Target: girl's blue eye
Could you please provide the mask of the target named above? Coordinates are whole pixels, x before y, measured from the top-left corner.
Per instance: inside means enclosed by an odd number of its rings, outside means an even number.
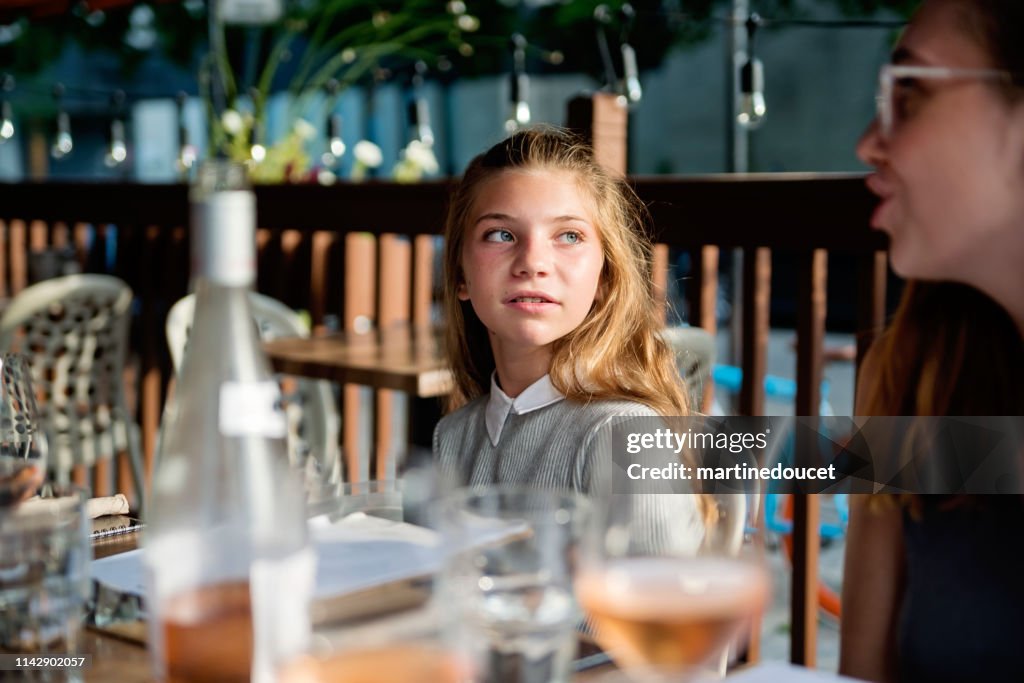
[[[571,244],[579,244],[582,240],[582,235],[579,233],[574,231],[570,231],[562,234],[558,237],[565,242]]]
[[[484,237],[485,241],[496,242],[510,242],[515,240],[511,232],[507,230],[497,229],[486,232]]]

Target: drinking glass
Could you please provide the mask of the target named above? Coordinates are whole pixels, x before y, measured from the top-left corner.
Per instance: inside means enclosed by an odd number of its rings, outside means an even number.
[[[18,354],[7,353],[0,355],[0,508],[17,504],[30,498],[35,494],[44,480],[47,455],[46,441],[39,424],[39,419],[29,367],[24,357]]]
[[[444,554],[438,532],[409,522],[427,518],[424,508],[433,491],[429,473],[412,472],[400,479],[325,485],[310,496],[310,529],[321,548],[321,568],[336,576],[350,571],[349,580],[358,575],[364,587],[321,596],[313,605],[313,641],[306,654],[286,663],[277,674],[280,683],[466,683],[468,667],[452,643],[448,606],[436,593],[433,578]]]
[[[576,587],[578,600],[588,617],[596,639],[631,680],[646,683],[686,682],[709,668],[768,602],[769,586],[768,574],[756,555],[743,545],[747,497],[741,493],[713,494],[662,493],[638,492],[614,492],[595,505],[592,527],[585,540]]]
[[[54,485],[51,496],[0,509],[0,653],[69,655],[75,653],[89,582],[88,564],[91,553],[89,542],[89,520],[85,510],[85,491],[75,487]]]
[[[575,560],[589,510],[588,501],[572,493],[511,486],[494,486],[458,491],[441,503],[442,530],[449,555],[442,577],[441,592],[452,614],[454,635],[481,683],[561,683],[569,680],[572,660],[576,651],[579,614],[572,591]]]

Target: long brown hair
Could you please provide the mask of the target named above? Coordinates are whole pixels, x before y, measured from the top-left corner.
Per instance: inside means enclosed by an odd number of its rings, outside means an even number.
[[[534,128],[518,132],[472,160],[450,200],[445,236],[444,302],[448,359],[456,383],[447,405],[450,411],[489,391],[490,376],[496,367],[486,329],[469,303],[458,299],[458,287],[463,283],[462,254],[470,215],[481,185],[502,173],[544,170],[569,172],[592,201],[604,256],[597,297],[585,320],[574,330],[554,343],[550,374],[553,385],[570,400],[625,399],[644,403],[663,416],[688,414],[686,394],[671,351],[658,333],[661,325],[652,288],[651,246],[644,229],[647,211],[630,186],[595,163],[591,149],[570,133],[555,128]]]
[[[875,416],[904,415],[939,416],[1024,415],[1024,341],[1009,314],[991,298],[969,286],[950,282],[937,283],[909,282],[891,325],[873,345],[860,377],[858,413]]]

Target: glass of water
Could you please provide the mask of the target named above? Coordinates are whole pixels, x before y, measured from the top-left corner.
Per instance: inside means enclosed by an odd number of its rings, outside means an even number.
[[[77,487],[53,485],[50,497],[33,499],[16,506],[0,508],[0,653],[68,655],[75,653],[89,584],[88,568],[91,552],[89,541],[89,521],[85,508],[86,494]]]
[[[500,485],[457,491],[440,504],[440,523],[447,553],[439,591],[450,611],[449,634],[477,674],[474,680],[484,683],[562,683],[570,679],[572,662],[577,646],[578,613],[572,586],[577,550],[589,511],[587,501],[574,493],[521,487]]]

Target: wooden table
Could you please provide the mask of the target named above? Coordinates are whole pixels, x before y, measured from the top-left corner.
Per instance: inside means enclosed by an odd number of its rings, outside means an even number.
[[[403,324],[363,334],[345,333],[319,337],[281,339],[266,343],[264,347],[277,371],[287,374],[337,382],[344,385],[342,407],[343,454],[348,478],[355,481],[370,479],[390,479],[397,476],[398,459],[394,455],[408,451],[411,413],[409,409],[409,397],[434,398],[450,393],[452,385],[451,375],[446,366],[439,330],[431,328],[418,328]]]
[[[359,384],[381,389],[393,389],[423,398],[442,396],[450,392],[452,386],[450,373],[446,368],[442,342],[436,330],[413,328],[405,325],[364,334],[342,333],[322,337],[280,339],[265,343],[264,347],[276,370],[283,373],[344,383]]]

